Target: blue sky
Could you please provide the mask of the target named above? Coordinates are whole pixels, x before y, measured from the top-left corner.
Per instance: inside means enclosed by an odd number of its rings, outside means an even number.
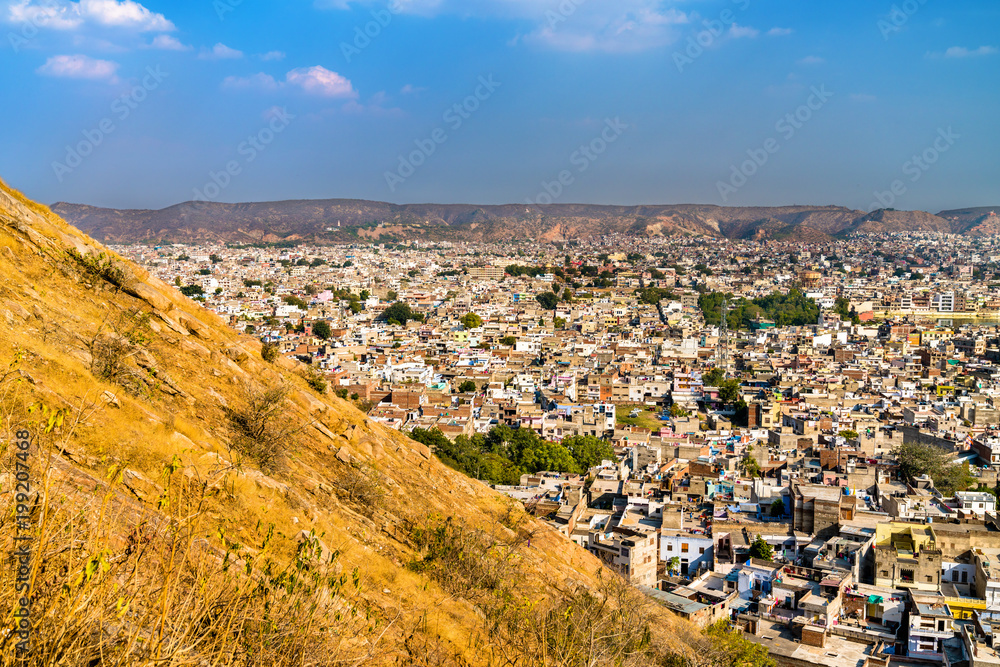
[[[867,210],[878,204],[925,210],[1000,204],[998,108],[1000,104],[1000,3],[988,0],[939,0],[808,2],[801,0],[215,0],[174,3],[155,0],[0,0],[0,86],[5,93],[0,115],[5,148],[0,154],[0,176],[35,199],[119,207],[158,208],[198,197],[220,201],[343,197],[390,201],[497,203],[545,201],[627,204],[708,203],[738,205],[835,204]]]

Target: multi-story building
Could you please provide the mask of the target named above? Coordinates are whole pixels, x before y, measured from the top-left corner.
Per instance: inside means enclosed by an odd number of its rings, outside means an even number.
[[[668,569],[672,558],[678,558],[679,564],[679,573],[683,576],[694,576],[703,569],[711,569],[713,558],[713,540],[711,536],[675,530],[662,530],[660,536],[660,560],[668,564]]]
[[[940,602],[932,602],[930,597],[915,596],[913,607],[910,613],[907,649],[908,657],[939,661],[943,658],[943,641],[954,637],[954,620],[952,612],[946,603]]]
[[[940,584],[942,553],[937,547],[937,543],[933,528],[929,525],[925,525],[892,522],[877,524],[874,551],[875,568],[874,585],[895,588],[903,588],[922,591],[937,591]]]

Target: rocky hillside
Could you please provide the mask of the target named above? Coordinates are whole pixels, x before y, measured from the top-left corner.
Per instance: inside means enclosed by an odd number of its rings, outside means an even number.
[[[965,232],[968,225],[918,211],[878,211],[870,214],[837,206],[731,207],[696,205],[652,206],[604,206],[577,204],[479,206],[471,205],[402,205],[356,200],[316,200],[233,204],[188,202],[160,210],[118,210],[63,203],[56,204],[52,209],[76,227],[106,242],[126,243],[151,241],[252,243],[286,241],[333,242],[363,239],[402,240],[413,238],[482,241],[517,239],[568,240],[617,233],[651,237],[687,235],[759,240],[821,241],[856,231],[875,232],[921,230]]]
[[[351,405],[330,395],[306,368],[281,358],[269,363],[259,342],[231,330],[217,317],[71,227],[51,212],[0,184],[0,487],[0,540],[10,554],[15,536],[29,537],[30,557],[0,571],[0,607],[31,617],[31,665],[655,665],[668,653],[688,654],[699,636],[672,615],[624,585],[592,557],[484,485],[443,466],[425,447],[369,421]],[[0,642],[0,664],[12,664],[16,652],[7,615]],[[33,587],[27,610],[14,588],[22,579]]]
[[[942,211],[937,215],[947,220],[953,225],[962,229],[963,233],[974,236],[987,236],[1000,234],[1000,206],[996,207],[983,207]]]

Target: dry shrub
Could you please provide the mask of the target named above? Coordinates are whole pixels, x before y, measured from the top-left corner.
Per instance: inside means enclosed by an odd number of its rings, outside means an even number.
[[[511,590],[521,552],[527,542],[518,535],[512,536],[498,524],[494,524],[487,530],[471,527],[450,517],[445,518],[432,514],[419,524],[410,526],[409,534],[418,555],[408,564],[411,570],[427,574],[439,582],[449,592],[474,600],[484,595],[507,595]]]
[[[152,378],[136,366],[131,360],[150,343],[149,313],[136,309],[119,311],[113,316],[104,321],[89,343],[88,348],[91,355],[91,372],[97,377],[120,386],[133,396],[148,396],[148,384],[152,384]]]
[[[275,362],[280,354],[279,347],[276,343],[270,342],[262,343],[261,356],[263,360],[269,363]]]
[[[258,386],[248,382],[241,385],[238,399],[235,404],[224,408],[231,435],[231,449],[239,455],[247,457],[254,461],[263,473],[271,474],[284,466],[288,453],[294,446],[294,434],[299,430],[291,424],[284,413],[286,399],[290,390],[286,385]]]
[[[385,479],[381,472],[371,464],[364,462],[352,462],[351,464],[342,466],[335,472],[331,482],[334,489],[339,497],[352,508],[364,516],[371,518],[388,506],[390,498],[386,490]]]

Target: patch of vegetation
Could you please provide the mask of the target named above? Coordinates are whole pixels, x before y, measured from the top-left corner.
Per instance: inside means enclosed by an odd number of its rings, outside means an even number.
[[[797,289],[791,289],[787,295],[775,292],[768,296],[749,301],[745,299],[734,299],[730,294],[727,318],[728,327],[733,330],[750,328],[751,323],[759,319],[772,321],[779,327],[815,324],[818,320],[820,310],[815,301],[806,297]],[[699,305],[707,325],[716,326],[721,323],[721,306],[726,295],[717,292],[700,294]]]
[[[150,317],[148,312],[133,309],[120,311],[113,317],[103,322],[94,336],[87,344],[91,357],[91,371],[95,377],[118,385],[134,396],[149,396],[147,382],[152,383],[152,378],[135,366],[132,361],[151,341]]]
[[[535,296],[536,301],[546,310],[555,310],[558,304],[559,300],[558,296],[551,292],[543,292]]]
[[[610,444],[593,436],[574,436],[557,443],[544,440],[531,429],[512,429],[503,424],[492,429],[487,435],[477,434],[471,437],[459,434],[453,442],[437,429],[414,429],[409,437],[428,446],[443,463],[469,476],[497,485],[517,485],[525,472],[553,471],[583,473],[606,459],[614,460],[614,451]]]
[[[655,305],[664,300],[669,300],[676,299],[676,294],[672,291],[664,288],[650,287],[642,289],[636,291],[639,301],[644,304]]]
[[[389,497],[386,488],[384,475],[373,465],[363,462],[352,462],[351,464],[342,466],[337,470],[332,480],[332,485],[338,496],[353,509],[364,516],[371,518],[387,506]]]
[[[261,352],[261,356],[263,360],[269,363],[276,361],[280,353],[279,345],[273,342],[266,342],[262,344]]]
[[[117,288],[125,288],[131,280],[131,275],[124,265],[105,253],[96,254],[90,253],[85,255],[74,249],[69,249],[66,254],[75,261],[83,273],[93,280],[104,281]]]
[[[270,474],[282,468],[288,454],[295,446],[294,436],[297,430],[287,419],[285,405],[289,390],[285,385],[261,386],[245,383],[241,387],[239,400],[224,408],[231,436],[231,450],[240,456],[249,458],[257,464],[261,471]]]
[[[328,340],[333,336],[333,331],[329,323],[323,319],[313,323],[312,330],[313,335],[323,340]]]
[[[408,304],[401,302],[396,302],[387,308],[380,317],[381,320],[390,324],[403,325],[410,320],[423,321],[423,314],[415,313]]]
[[[928,475],[934,482],[935,487],[946,496],[968,489],[977,482],[971,475],[967,464],[950,462],[944,450],[930,444],[912,442],[901,445],[892,451],[898,462],[900,473],[904,479],[910,480],[921,475]]]
[[[204,294],[204,290],[202,286],[194,284],[190,284],[192,285],[187,285],[179,287],[179,291],[186,296],[191,297],[195,297],[200,296]]]
[[[294,306],[302,310],[308,310],[308,304],[304,300],[297,296],[293,295],[282,295],[282,300],[285,304],[289,305]]]
[[[307,384],[315,391],[320,394],[325,394],[329,386],[328,381],[322,373],[311,365],[307,370],[305,377]]]
[[[477,313],[470,312],[463,316],[460,320],[461,323],[465,329],[473,329],[482,326],[483,322],[482,318]]]
[[[515,265],[510,265],[505,268],[505,273],[510,276],[516,277],[525,276],[536,277],[547,274],[550,271],[544,267],[539,267]]]
[[[671,653],[658,664],[664,667],[775,667],[776,663],[770,656],[767,647],[748,640],[741,630],[731,628],[728,621],[723,619],[708,627],[697,637],[683,637],[692,648],[690,654],[686,655]]]

